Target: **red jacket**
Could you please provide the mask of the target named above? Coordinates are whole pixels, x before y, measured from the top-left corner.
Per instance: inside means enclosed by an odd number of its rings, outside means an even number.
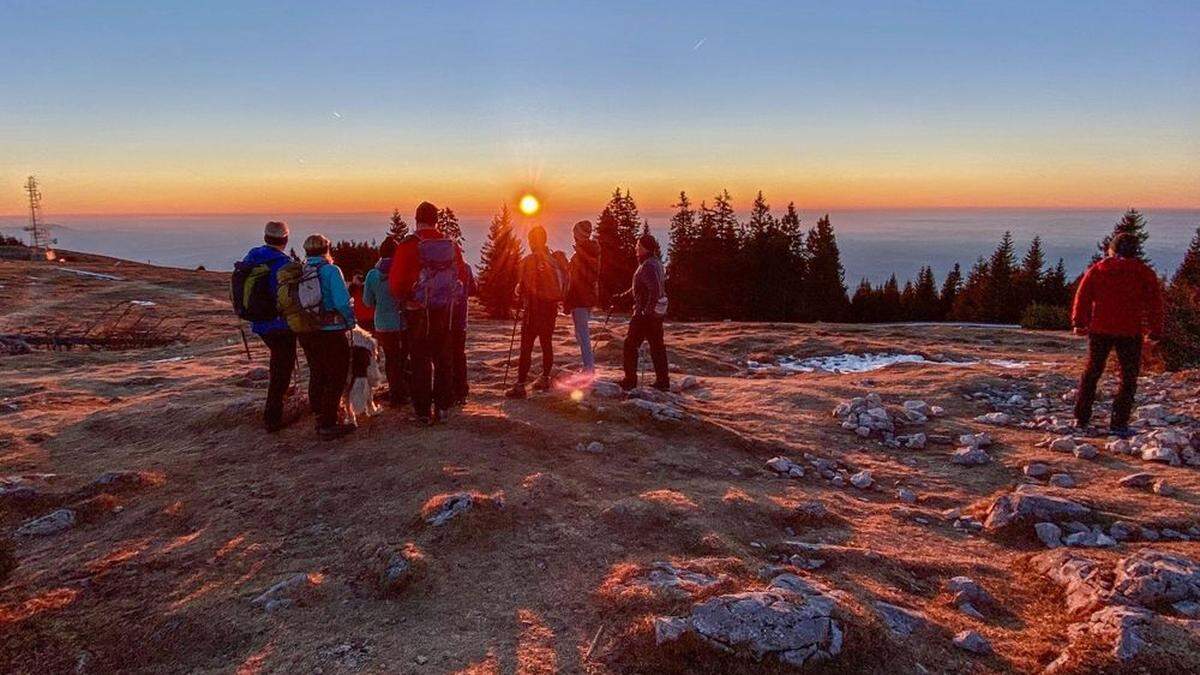
[[[1138,259],[1112,256],[1104,259],[1091,266],[1083,276],[1075,296],[1072,317],[1073,326],[1097,334],[1121,336],[1138,336],[1144,333],[1157,337],[1163,331],[1163,304],[1160,283],[1153,270]]]
[[[389,292],[400,307],[411,295],[413,287],[419,279],[420,263],[418,252],[418,242],[430,239],[444,239],[445,235],[434,227],[417,228],[413,236],[406,237],[399,243],[393,256],[393,260],[388,277]],[[470,277],[460,248],[456,246],[456,252],[460,279],[466,285]]]

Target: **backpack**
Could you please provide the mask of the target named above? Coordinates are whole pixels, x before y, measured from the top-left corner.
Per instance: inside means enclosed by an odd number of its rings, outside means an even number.
[[[427,309],[450,309],[463,292],[463,284],[459,277],[457,267],[458,254],[456,245],[452,240],[443,238],[433,238],[418,241],[417,248],[420,267],[418,278],[412,289],[411,301],[418,306]]]
[[[317,331],[325,326],[334,325],[343,321],[342,317],[336,312],[325,311],[323,304],[323,294],[320,282],[320,266],[294,261],[283,266],[277,273],[277,305],[279,313],[285,318],[291,330],[297,333],[305,333]]]
[[[531,254],[532,264],[531,279],[529,279],[531,294],[539,300],[550,302],[559,302],[565,298],[569,280],[568,264],[564,255],[560,250],[547,255],[537,253]]]
[[[262,322],[274,320],[279,316],[276,297],[271,288],[272,272],[269,263],[252,264],[245,262],[236,262],[231,280],[230,296],[235,313],[242,320],[253,322]]]

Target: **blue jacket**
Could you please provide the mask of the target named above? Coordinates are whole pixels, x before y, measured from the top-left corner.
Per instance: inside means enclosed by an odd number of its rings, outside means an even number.
[[[309,256],[306,260],[306,264],[317,266],[321,285],[323,310],[340,313],[343,319],[343,323],[324,326],[321,330],[330,331],[337,331],[353,329],[356,325],[355,318],[348,289],[341,270],[322,256]]]
[[[406,326],[403,314],[396,306],[388,284],[388,276],[392,263],[392,258],[381,258],[375,267],[368,272],[364,280],[364,286],[362,298],[365,305],[375,308],[375,330],[381,332],[391,332],[404,330]]]
[[[275,276],[279,269],[291,260],[289,256],[275,247],[264,245],[250,250],[242,262],[254,265],[267,263],[271,271],[270,280],[270,286],[273,294],[277,292],[277,280]],[[252,332],[259,335],[280,331],[288,331],[289,327],[285,319],[281,315],[273,320],[252,322]]]

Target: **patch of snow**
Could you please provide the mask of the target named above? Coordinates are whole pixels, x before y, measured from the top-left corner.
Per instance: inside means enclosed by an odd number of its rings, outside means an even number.
[[[105,274],[63,267],[59,267],[55,269],[83,276],[113,281],[118,281],[122,280],[121,277]]]

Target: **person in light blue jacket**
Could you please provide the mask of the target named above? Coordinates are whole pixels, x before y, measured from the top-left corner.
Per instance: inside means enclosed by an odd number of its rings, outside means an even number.
[[[306,264],[317,268],[321,286],[322,304],[326,318],[319,330],[299,334],[298,338],[310,368],[309,389],[310,404],[317,419],[317,433],[321,438],[330,439],[345,435],[354,430],[352,426],[340,424],[338,412],[350,369],[351,349],[349,333],[355,326],[355,318],[348,289],[341,271],[330,258],[331,242],[321,234],[313,234],[304,241]]]
[[[367,274],[364,281],[363,303],[375,309],[375,336],[384,352],[385,363],[384,368],[389,388],[389,402],[396,407],[407,405],[409,399],[408,384],[408,364],[409,346],[404,315],[392,296],[389,286],[389,277],[396,248],[396,241],[391,237],[386,237],[379,248],[380,261]]]

